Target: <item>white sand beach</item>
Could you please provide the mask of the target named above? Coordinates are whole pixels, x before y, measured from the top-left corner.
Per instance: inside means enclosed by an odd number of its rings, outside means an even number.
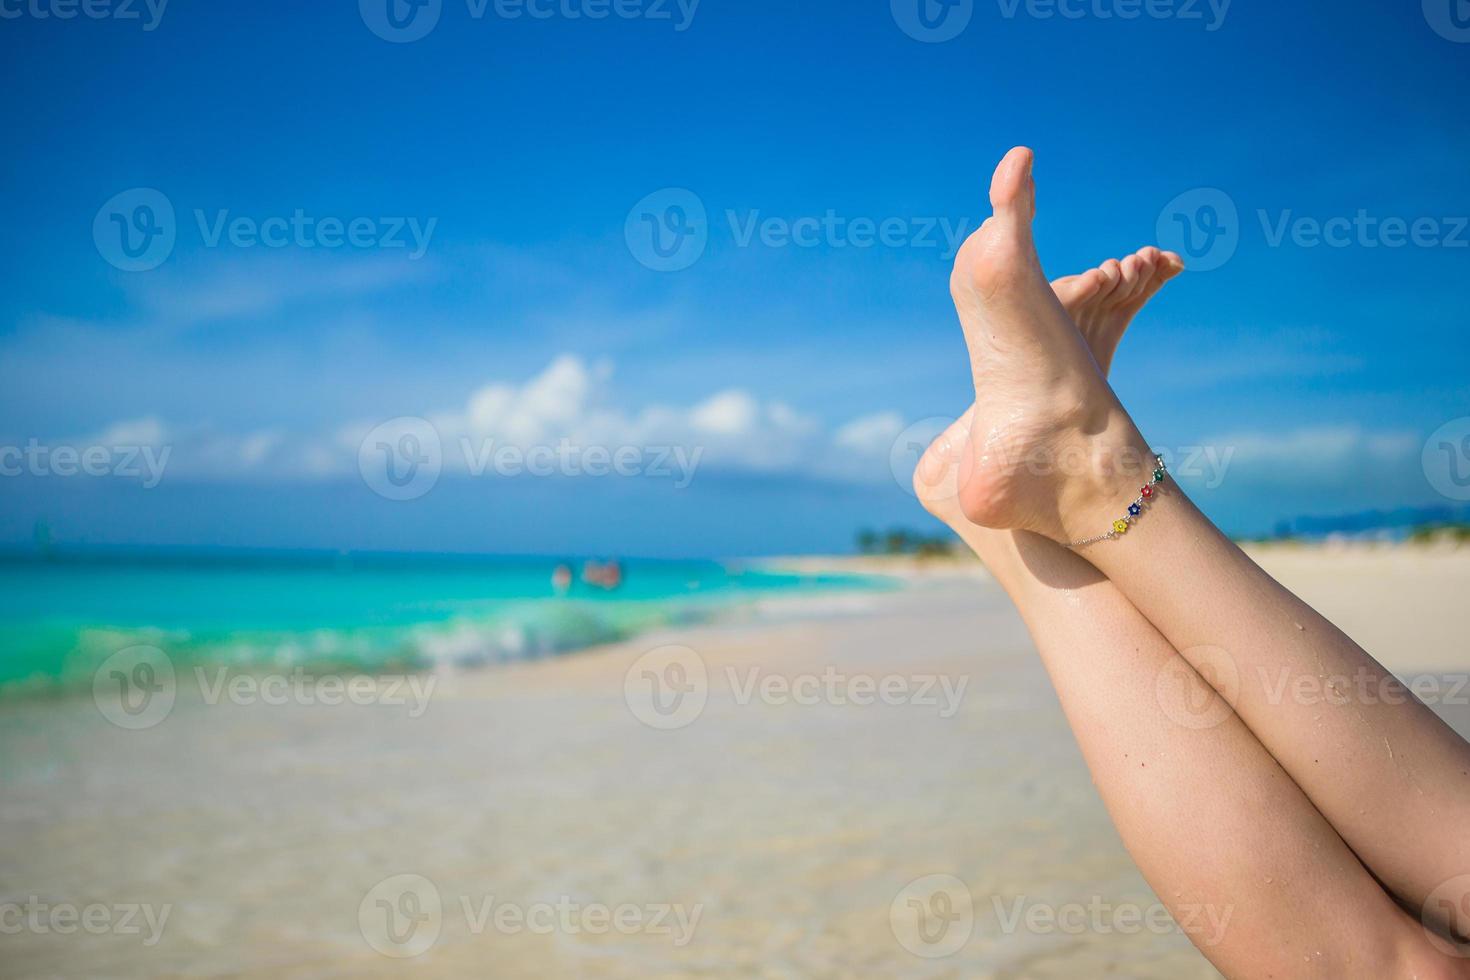
[[[561,658],[437,677],[426,704],[212,703],[185,690],[164,722],[138,731],[114,727],[88,698],[9,703],[0,714],[0,879],[9,914],[0,941],[0,976],[114,976],[854,977],[1215,977],[1215,971],[1162,916],[1111,827],[1018,617],[978,565],[941,563],[902,571],[906,587],[889,593],[772,604],[725,621]],[[1470,549],[1305,548],[1258,551],[1261,561],[1401,675],[1445,677],[1443,709],[1466,734],[1470,689],[1453,687],[1470,669],[1460,612],[1470,588]],[[692,650],[709,677],[704,708],[651,714],[639,697],[647,670],[678,680],[688,654],[639,660],[671,643]]]

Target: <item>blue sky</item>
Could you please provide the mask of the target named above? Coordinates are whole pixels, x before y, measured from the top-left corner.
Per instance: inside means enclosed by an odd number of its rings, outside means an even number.
[[[927,11],[949,41],[916,40],[915,0],[618,2],[623,15],[591,19],[599,0],[516,2],[440,0],[432,30],[404,44],[384,40],[386,1],[98,6],[110,16],[61,18],[65,0],[0,0],[4,230],[0,298],[0,444],[108,448],[106,474],[69,476],[48,462],[0,480],[0,542],[29,542],[40,519],[60,542],[715,555],[846,548],[858,526],[928,523],[893,473],[892,444],[906,426],[962,411],[969,397],[964,348],[946,293],[950,231],[984,219],[987,175],[1007,147],[1024,142],[1038,150],[1038,239],[1048,272],[1063,275],[1192,227],[1195,246],[1215,242],[1136,325],[1115,366],[1117,389],[1152,441],[1180,454],[1210,449],[1186,483],[1227,529],[1255,533],[1293,516],[1448,502],[1420,463],[1427,437],[1470,411],[1470,124],[1470,39],[1446,2],[1328,5],[1097,0],[985,0]],[[639,477],[468,474],[462,440],[523,448],[559,442],[703,450],[687,487],[642,458]],[[424,494],[400,501],[375,492],[359,450],[369,430],[398,417],[427,418],[441,440],[442,474]],[[173,211],[172,243],[155,268],[134,272],[106,234],[135,213],[140,187],[156,191]],[[651,215],[692,200],[704,212],[692,265],[654,270],[635,204]],[[170,450],[158,484],[120,472],[127,446]],[[308,230],[275,247],[252,238],[299,216]],[[338,244],[326,219],[358,220],[357,244]],[[791,224],[815,236],[786,244]]]

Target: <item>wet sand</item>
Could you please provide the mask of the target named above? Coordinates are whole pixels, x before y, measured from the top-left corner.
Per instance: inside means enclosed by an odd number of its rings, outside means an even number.
[[[47,906],[38,919],[0,936],[0,976],[128,976],[847,977],[1215,977],[1186,939],[1153,914],[1155,901],[1114,834],[1018,618],[977,565],[946,565],[915,575],[895,593],[771,605],[717,625],[680,630],[566,658],[436,678],[427,704],[208,703],[182,681],[172,713],[154,727],[126,731],[106,721],[90,697],[7,705],[0,714],[0,902]],[[1456,615],[1470,584],[1470,552],[1267,552],[1261,560],[1399,673],[1464,673],[1469,666]],[[67,921],[46,918],[56,907],[93,915],[96,935]],[[658,700],[651,676],[688,696]]]

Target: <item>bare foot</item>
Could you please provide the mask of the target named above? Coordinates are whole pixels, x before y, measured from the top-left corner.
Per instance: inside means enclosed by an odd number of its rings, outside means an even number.
[[[1149,246],[1121,260],[1111,259],[1083,273],[1056,280],[1050,285],[1068,315],[1078,327],[1095,361],[1106,376],[1118,345],[1136,315],[1159,290],[1185,267],[1179,255]],[[972,406],[928,447],[914,473],[914,491],[929,512],[962,534],[970,524],[962,512],[957,498],[957,461],[966,449],[973,417]]]
[[[961,246],[951,278],[951,290],[967,341],[976,394],[968,438],[956,466],[958,508],[968,520],[989,528],[1030,530],[1061,542],[1091,534],[1152,466],[1152,458],[1143,439],[1109,387],[1083,335],[1045,279],[1031,236],[1035,192],[1031,151],[1020,147],[1010,152],[996,170],[990,191],[994,215]],[[1103,316],[1095,329],[1106,332],[1116,320]],[[1120,262],[1118,288],[1129,278]]]

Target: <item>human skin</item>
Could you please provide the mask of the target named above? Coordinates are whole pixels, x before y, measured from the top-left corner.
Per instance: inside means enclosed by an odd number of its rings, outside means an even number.
[[[1028,623],[1101,792],[1131,852],[1162,899],[1183,919],[1191,905],[1236,910],[1219,943],[1202,950],[1230,976],[1465,976],[1470,963],[1419,923],[1455,926],[1453,881],[1470,871],[1465,828],[1470,826],[1470,749],[1413,698],[1312,700],[1281,697],[1282,676],[1330,686],[1338,676],[1396,685],[1385,669],[1238,551],[1170,482],[1125,536],[1086,549],[1092,565],[1060,543],[1094,536],[1109,526],[1153,470],[1149,448],[1103,378],[1112,351],[1136,308],[1070,302],[1066,280],[1048,288],[1029,233],[1035,198],[1029,150],[1009,153],[991,184],[995,216],[960,250],[951,284],[971,355],[976,405],[931,447],[915,475],[921,498],[986,560]],[[1154,250],[1132,255],[1136,299],[1175,260]],[[1082,468],[1028,466],[1037,459],[1088,459]],[[1414,915],[1394,905],[1386,886]]]

